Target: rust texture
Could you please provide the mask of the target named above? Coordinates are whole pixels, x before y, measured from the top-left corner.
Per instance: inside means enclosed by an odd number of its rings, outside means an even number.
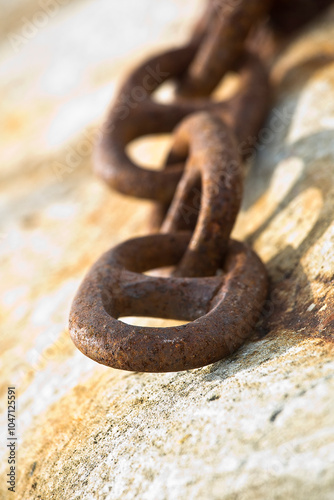
[[[127,370],[157,372],[176,371],[199,367],[219,360],[233,353],[251,333],[266,296],[267,284],[265,268],[257,256],[240,242],[230,241],[224,264],[225,275],[218,277],[188,278],[171,277],[167,278],[146,276],[140,273],[150,268],[176,264],[185,252],[191,235],[185,232],[153,235],[127,241],[104,254],[93,267],[84,280],[73,303],[70,320],[70,328],[73,341],[84,354],[99,363],[116,368]],[[190,321],[182,326],[161,328],[131,326],[116,319],[127,315],[145,315]]]
[[[190,243],[174,274],[182,276],[207,276],[215,273],[223,256],[227,249],[229,237],[235,222],[241,204],[243,175],[241,164],[234,135],[224,123],[216,116],[204,113],[194,114],[184,120],[174,134],[174,144],[172,150],[180,154],[188,151],[188,157],[183,175],[177,187],[175,195],[166,218],[161,228],[163,232],[173,232],[179,230],[185,216],[187,208],[185,204],[200,181],[202,195],[197,223]]]
[[[170,132],[185,116],[198,111],[210,111],[225,117],[235,130],[237,142],[241,142],[251,134],[255,136],[262,123],[268,108],[269,87],[266,72],[260,60],[253,54],[246,54],[238,70],[240,77],[240,89],[231,99],[217,102],[207,98],[178,100],[172,103],[164,104],[155,101],[152,96],[153,92],[166,80],[179,75],[194,54],[193,44],[184,48],[163,53],[144,62],[127,78],[120,91],[102,129],[102,137],[97,147],[95,158],[95,170],[107,183],[110,187],[128,195],[170,203],[183,170],[183,165],[172,165],[161,171],[154,171],[135,164],[128,156],[126,148],[129,143],[140,136]]]
[[[243,185],[242,161],[247,157],[245,143],[257,135],[270,105],[270,92],[267,70],[271,50],[261,46],[261,30],[291,32],[303,25],[331,2],[311,0],[309,8],[303,10],[303,2],[288,2],[284,0],[209,0],[204,14],[195,27],[187,45],[158,55],[142,63],[126,78],[107,116],[95,154],[95,170],[111,187],[127,195],[150,199],[156,202],[155,219],[161,227],[160,233],[127,241],[104,254],[87,274],[74,300],[70,315],[70,333],[75,344],[83,353],[98,362],[118,369],[159,372],[183,370],[199,367],[219,360],[235,351],[251,334],[258,319],[267,293],[267,277],[265,268],[257,256],[243,244],[229,239],[240,208]],[[172,147],[161,170],[156,172],[139,166],[127,155],[127,146],[140,135],[172,133]],[[164,328],[140,327],[126,324],[119,319],[128,315],[158,317],[188,321],[186,325]],[[211,93],[229,70],[239,76],[239,88],[229,99],[214,101]],[[176,84],[174,99],[166,104],[157,101],[154,94],[160,85],[172,78]],[[172,276],[154,277],[141,274],[149,269],[174,265]]]
[[[232,69],[235,64],[241,56],[244,50],[245,42],[247,36],[256,23],[260,22],[268,12],[272,4],[272,0],[243,0],[233,1],[211,0],[212,17],[210,25],[207,33],[197,53],[179,87],[179,94],[187,96],[201,96],[210,94],[217,85],[222,77],[227,71]]]

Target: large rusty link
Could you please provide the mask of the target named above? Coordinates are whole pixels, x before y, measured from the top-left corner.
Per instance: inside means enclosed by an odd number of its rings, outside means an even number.
[[[174,234],[158,234],[130,240],[105,253],[89,271],[78,291],[70,312],[70,331],[73,342],[87,356],[101,364],[125,370],[157,372],[177,371],[200,367],[212,363],[232,354],[249,336],[258,319],[267,291],[266,271],[258,257],[241,243],[230,241],[226,257],[220,264],[226,272],[221,276],[197,278],[155,277],[139,274],[149,269],[177,264],[186,250],[191,234],[179,232]],[[180,326],[161,328],[128,325],[117,318],[131,315],[172,318],[191,322]]]
[[[129,143],[140,136],[170,132],[184,117],[194,112],[204,110],[214,112],[225,118],[235,132],[238,145],[242,143],[248,136],[256,134],[268,109],[268,99],[269,89],[267,73],[261,62],[255,55],[246,54],[238,70],[240,74],[240,88],[231,99],[216,102],[208,98],[202,99],[183,99],[167,104],[156,102],[151,95],[165,80],[179,76],[194,54],[194,47],[190,45],[184,48],[166,52],[146,61],[133,71],[122,86],[105,122],[95,156],[95,170],[105,180],[109,186],[125,194],[168,203],[172,198],[177,184],[182,174],[183,166],[179,164],[157,171],[141,167],[129,158],[126,149]],[[245,115],[241,116],[242,110]]]
[[[262,20],[269,11],[273,0],[211,0],[210,4],[213,14],[214,22],[204,38],[198,51],[186,73],[178,89],[180,95],[196,97],[209,95],[214,89],[227,71],[231,70],[243,53],[245,48],[245,39],[255,24]]]
[[[275,29],[284,33],[289,34],[293,33],[302,27],[307,23],[314,20],[316,16],[333,3],[333,0],[294,0],[293,2],[290,0],[275,0],[270,13],[271,14],[270,19],[272,24]]]
[[[201,180],[201,196],[200,209],[196,227],[193,233],[191,241],[174,274],[181,276],[208,276],[215,273],[227,249],[229,237],[239,211],[242,197],[243,172],[235,138],[229,127],[217,116],[205,112],[193,114],[183,120],[175,132],[172,152],[181,155],[187,154],[187,160],[183,175],[178,185],[166,218],[161,228],[162,232],[173,232],[181,230],[185,211],[184,204]]]

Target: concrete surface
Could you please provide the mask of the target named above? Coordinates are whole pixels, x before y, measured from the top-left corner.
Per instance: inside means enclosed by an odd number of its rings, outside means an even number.
[[[171,374],[126,373],[97,365],[77,351],[68,337],[67,322],[70,303],[85,272],[103,251],[126,238],[147,233],[150,204],[111,193],[92,173],[91,154],[94,137],[121,76],[128,67],[146,55],[185,40],[188,28],[200,11],[201,1],[151,0],[112,2],[97,0],[51,2],[55,9],[45,17],[41,2],[22,0],[5,4],[0,53],[0,146],[1,156],[0,247],[2,266],[0,287],[1,343],[1,422],[6,436],[7,416],[7,387],[15,385],[18,397],[18,475],[15,495],[8,491],[4,478],[8,471],[6,439],[2,437],[0,498],[37,499],[250,500],[257,499],[330,500],[334,498],[334,344],[333,286],[334,116],[334,13],[333,9],[287,48],[272,70],[276,98],[270,115],[260,134],[263,143],[255,145],[256,160],[247,173],[244,205],[233,236],[249,242],[266,263],[272,284],[261,324],[250,341],[231,358],[201,369]],[[138,142],[132,153],[157,165],[168,147],[168,138]]]

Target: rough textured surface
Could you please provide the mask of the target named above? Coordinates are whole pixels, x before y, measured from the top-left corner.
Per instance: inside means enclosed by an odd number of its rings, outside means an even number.
[[[233,236],[250,242],[265,262],[271,277],[270,295],[261,324],[252,340],[228,360],[187,372],[163,374],[125,373],[99,366],[79,353],[69,340],[66,326],[70,302],[86,270],[104,250],[128,237],[146,233],[149,204],[111,193],[92,175],[90,155],[94,129],[111,97],[125,58],[128,64],[150,51],[183,39],[187,25],[197,15],[200,2],[166,0],[159,2],[126,0],[114,6],[105,0],[68,3],[16,51],[7,33],[22,33],[22,15],[29,20],[40,7],[34,0],[21,1],[24,11],[8,6],[10,19],[0,45],[1,71],[0,136],[1,158],[1,255],[3,262],[0,297],[2,327],[1,346],[1,409],[5,407],[7,386],[16,384],[19,395],[19,479],[15,498],[29,499],[220,499],[228,500],[287,499],[332,500],[334,487],[333,273],[334,123],[334,10],[290,45],[273,68],[276,93],[272,113],[260,134],[263,143],[241,145],[258,151],[258,157],[248,172],[244,205]],[[144,161],[158,162],[168,142],[162,140],[154,147],[141,142],[132,153]],[[7,473],[6,453],[2,447],[1,478]],[[4,480],[0,480],[1,498],[9,498]]]

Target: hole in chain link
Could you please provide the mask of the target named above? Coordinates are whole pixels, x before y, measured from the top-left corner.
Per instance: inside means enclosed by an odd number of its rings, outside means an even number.
[[[227,73],[220,83],[211,95],[211,99],[214,101],[219,101],[232,98],[240,89],[241,81],[240,76],[236,73],[231,71]]]
[[[172,136],[169,134],[153,134],[144,136],[134,140],[129,143],[126,148],[126,153],[129,155],[130,159],[142,167],[154,170],[162,170],[164,161],[170,149],[172,141]]]
[[[179,326],[190,323],[189,322],[170,319],[158,318],[147,317],[131,316],[124,317],[120,317],[119,320],[126,324],[135,326],[160,327],[168,327]]]

